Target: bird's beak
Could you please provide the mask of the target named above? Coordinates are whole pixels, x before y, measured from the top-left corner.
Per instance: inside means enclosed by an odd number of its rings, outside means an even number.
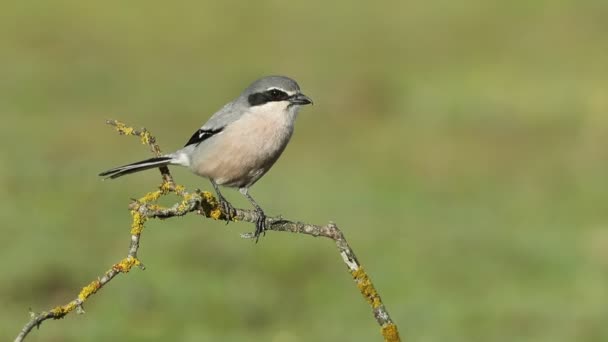
[[[297,93],[289,98],[290,103],[293,105],[304,105],[313,104],[313,101],[307,96],[303,94],[299,93]]]

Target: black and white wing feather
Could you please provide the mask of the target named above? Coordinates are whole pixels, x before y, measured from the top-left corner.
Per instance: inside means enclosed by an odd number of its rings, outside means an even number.
[[[245,110],[238,101],[234,101],[227,104],[213,115],[200,129],[196,131],[184,146],[197,145],[213,136],[222,132],[226,126],[240,118],[243,114]]]
[[[205,140],[219,133],[221,133],[224,128],[225,127],[219,127],[221,128],[211,129],[204,129],[202,128],[196,131],[184,146],[185,147],[191,145],[195,145],[195,146],[199,144]]]

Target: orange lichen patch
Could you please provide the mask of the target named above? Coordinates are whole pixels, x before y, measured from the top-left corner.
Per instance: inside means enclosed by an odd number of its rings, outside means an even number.
[[[79,299],[83,302],[91,295],[97,292],[97,291],[101,286],[101,284],[97,279],[86,286],[82,289],[78,296]]]
[[[112,266],[112,269],[122,273],[128,273],[131,269],[133,266],[137,266],[141,264],[141,262],[135,258],[129,256],[118,263]]]
[[[365,272],[362,267],[360,267],[351,273],[353,277],[357,284],[357,286],[360,291],[372,307],[376,308],[383,304],[382,303],[380,298],[371,281],[368,276]]]
[[[386,342],[399,342],[400,340],[399,334],[396,325],[392,323],[388,323],[388,324],[383,325],[381,329],[381,332]]]

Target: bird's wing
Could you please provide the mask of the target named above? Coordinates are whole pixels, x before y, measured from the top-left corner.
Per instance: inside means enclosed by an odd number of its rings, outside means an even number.
[[[223,129],[223,127],[215,129],[204,129],[202,128],[196,131],[184,146],[184,147],[192,145],[197,145],[214,135],[220,133]]]
[[[218,111],[199,129],[195,132],[185,145],[186,146],[193,145],[197,145],[214,135],[215,135],[223,131],[226,126],[235,121],[242,116],[244,111],[238,109],[234,102],[230,102],[223,107]]]

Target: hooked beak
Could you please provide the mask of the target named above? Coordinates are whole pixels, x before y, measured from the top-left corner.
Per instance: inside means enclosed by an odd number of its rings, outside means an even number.
[[[313,104],[313,101],[307,96],[301,93],[299,93],[290,97],[289,100],[290,104],[295,105],[304,105]]]

